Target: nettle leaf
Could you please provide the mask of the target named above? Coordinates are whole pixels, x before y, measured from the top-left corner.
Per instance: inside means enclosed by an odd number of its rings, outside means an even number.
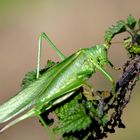
[[[66,116],[66,119],[64,119],[59,122],[60,126],[55,128],[54,131],[58,133],[63,133],[61,134],[66,133],[72,132],[79,131],[82,129],[85,129],[90,125],[91,121],[91,119],[87,116],[85,112],[79,111],[80,112],[76,112],[68,116]]]
[[[134,29],[134,27],[135,27],[137,22],[136,22],[135,18],[131,15],[130,14],[127,18],[127,25],[130,29]]]
[[[65,118],[65,114],[66,115],[72,112],[73,110],[76,111],[76,109],[79,110],[78,108],[75,108],[75,104],[76,105],[80,103],[77,101],[82,99],[82,95],[79,93],[74,99],[60,107],[61,108],[57,108],[55,111],[55,114],[61,119]]]
[[[106,31],[105,36],[106,37],[104,37],[106,42],[109,43],[110,43],[113,38],[115,35],[126,31],[125,24],[126,26],[125,21],[121,20],[119,21],[114,25],[111,26],[113,27],[111,27]]]
[[[21,85],[21,89],[24,89],[33,82],[36,81],[36,70],[32,70],[34,71],[31,71],[26,74],[25,75],[25,76],[22,81]],[[45,72],[51,67],[55,65],[56,63],[50,60],[48,60],[46,66],[42,69],[40,71],[40,76]]]
[[[25,74],[25,76],[22,81],[21,85],[21,89],[24,89],[33,82],[36,81],[36,69],[35,71],[27,72],[29,73]]]
[[[66,133],[72,132],[79,131],[82,129],[86,129],[91,123],[91,121],[90,117],[86,114],[86,110],[84,106],[80,103],[78,102],[79,98],[82,98],[81,95],[77,95],[75,98],[68,103],[67,103],[63,106],[57,109],[55,112],[59,119],[58,126],[57,125],[54,129],[54,132],[63,134]]]
[[[47,69],[48,69],[56,64],[54,61],[50,60],[48,60],[47,63],[44,68]]]
[[[128,49],[129,53],[138,54],[140,54],[140,46],[138,45],[134,45],[129,48]]]

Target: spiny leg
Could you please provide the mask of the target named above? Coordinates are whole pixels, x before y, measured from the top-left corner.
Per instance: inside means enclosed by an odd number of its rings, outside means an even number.
[[[53,50],[55,50],[58,55],[59,55],[62,60],[66,59],[65,58],[65,57],[60,50],[57,49],[57,48],[45,33],[41,33],[40,37],[39,35],[38,49],[37,65],[37,72],[36,77],[38,80],[39,76],[40,67],[41,53],[42,43],[43,39],[45,39]],[[51,140],[55,140],[54,136],[52,132],[45,122],[40,115],[41,114],[36,114],[39,119],[42,123],[49,133]]]
[[[66,58],[60,50],[58,49],[57,48],[50,39],[43,31],[39,37],[38,46],[38,50],[37,65],[37,72],[36,77],[38,80],[39,76],[40,67],[41,53],[42,43],[43,39],[45,39],[53,50],[57,52],[55,53],[59,54],[57,55],[61,57],[60,58],[63,60]]]
[[[55,140],[54,134],[53,133],[49,127],[45,122],[41,116],[39,115],[41,114],[37,114],[37,116],[41,122],[43,126],[47,129],[49,136],[51,140]]]
[[[115,90],[115,83],[113,79],[101,66],[96,63],[93,64],[107,77],[111,82],[112,84],[112,91],[115,95],[116,97]]]

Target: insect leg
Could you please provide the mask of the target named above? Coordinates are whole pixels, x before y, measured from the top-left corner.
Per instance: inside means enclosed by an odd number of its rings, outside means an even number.
[[[106,69],[104,69],[99,65],[96,63],[93,64],[107,77],[111,82],[112,84],[112,91],[115,95],[115,83],[113,79],[105,70]]]
[[[40,66],[41,52],[42,44],[43,39],[45,39],[53,50],[55,50],[58,55],[59,55],[62,60],[64,60],[66,58],[58,48],[57,50],[57,48],[49,38],[43,31],[39,37],[38,46],[38,51],[37,64],[37,73],[36,77],[38,80],[39,76]]]
[[[55,140],[54,134],[53,133],[49,127],[45,122],[40,115],[39,113],[37,116],[43,125],[47,130],[51,140]]]

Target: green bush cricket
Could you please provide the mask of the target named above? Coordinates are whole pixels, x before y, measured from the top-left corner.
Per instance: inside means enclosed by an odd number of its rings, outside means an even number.
[[[108,59],[108,53],[109,45],[104,44],[102,45],[96,45],[90,48],[79,49],[76,53],[73,54],[68,57],[65,57],[55,46],[49,38],[45,33],[41,33],[40,37],[39,38],[38,51],[37,72],[36,76],[37,80],[31,84],[26,88],[22,90],[16,95],[4,103],[5,104],[0,105],[0,124],[5,122],[11,119],[22,112],[30,108],[32,108],[30,110],[23,115],[16,119],[11,122],[1,129],[0,132],[2,132],[8,128],[21,121],[27,118],[35,116],[39,117],[39,118],[45,126],[46,125],[42,119],[41,120],[40,114],[45,111],[52,107],[54,105],[61,102],[71,96],[75,91],[81,87],[81,86],[86,85],[87,80],[96,72],[96,69],[100,70],[111,82],[112,84],[112,89],[114,92],[114,82],[111,76],[105,71],[103,67],[109,64],[113,67],[111,63]],[[42,42],[43,39],[47,40],[49,44],[56,52],[59,55],[62,60],[61,62],[57,64],[52,67],[41,76],[39,75],[40,67],[40,62]]]

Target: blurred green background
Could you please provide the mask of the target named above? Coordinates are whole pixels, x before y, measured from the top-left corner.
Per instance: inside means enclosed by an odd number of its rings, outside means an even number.
[[[103,43],[103,39],[105,31],[107,28],[120,19],[125,19],[131,13],[136,19],[140,18],[140,1],[136,0],[66,0],[0,0],[0,103],[2,103],[17,92],[20,88],[20,83],[26,72],[30,71],[36,67],[38,38],[41,31],[46,32],[60,50],[67,56],[73,53],[80,48],[88,47],[98,43]],[[139,117],[140,113],[138,108],[140,105],[139,99],[140,99],[139,89],[138,82],[137,85],[134,89],[131,101],[123,113],[123,120],[126,125],[126,129],[116,129],[116,133],[103,140],[139,140],[140,138],[140,128],[139,130],[140,122]],[[4,133],[0,135],[0,140],[24,140],[22,139],[31,140],[49,140],[47,132],[39,123],[37,118],[32,118],[27,120],[26,120],[9,129]],[[127,59],[127,56],[125,51],[121,44],[116,44],[110,49],[109,56],[110,60],[117,66],[122,66]],[[99,88],[106,89],[111,85],[101,73],[98,72],[90,81],[97,89]],[[42,55],[42,65],[45,64],[48,58],[56,61],[60,60],[56,53],[48,47],[44,47]],[[116,81],[122,73],[120,72],[115,72],[109,68],[107,68]],[[127,35],[123,34],[113,40],[115,41],[122,41],[121,39]],[[43,45],[47,45],[45,41]]]

